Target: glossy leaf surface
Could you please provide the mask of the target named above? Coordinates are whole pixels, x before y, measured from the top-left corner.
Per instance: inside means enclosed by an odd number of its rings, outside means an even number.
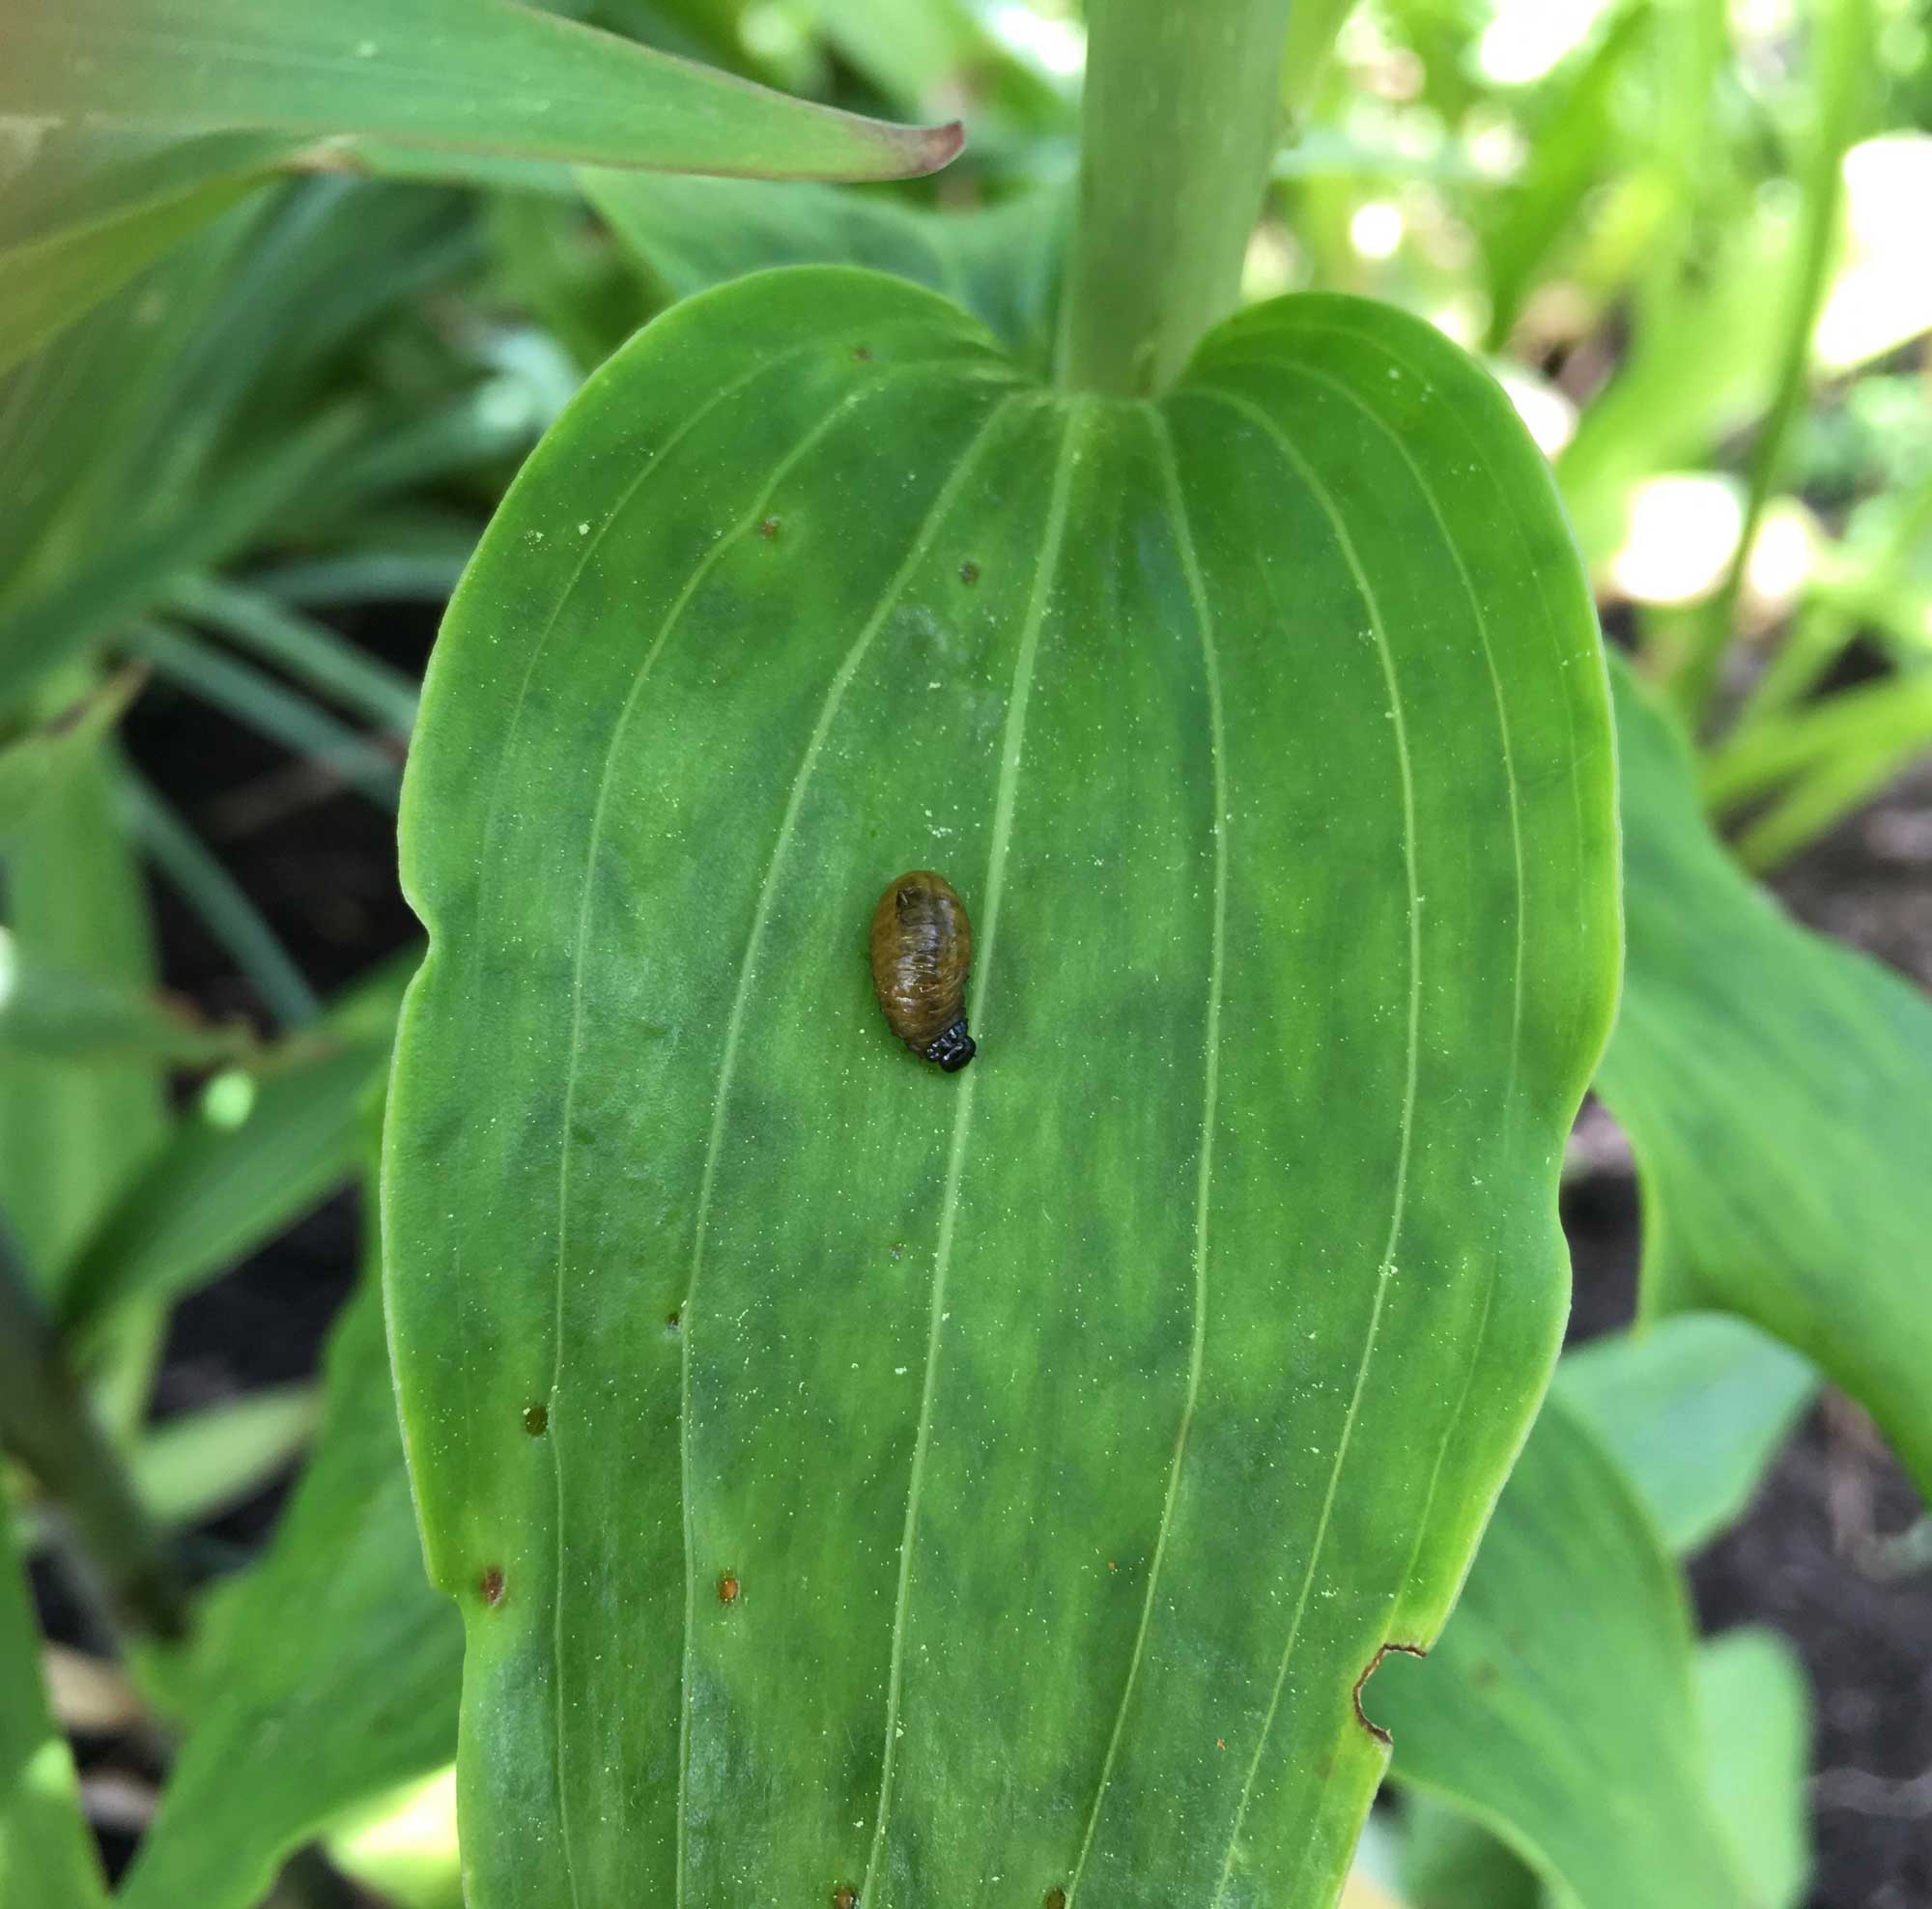
[[[405,143],[553,159],[770,177],[891,178],[933,170],[958,151],[959,128],[896,128],[794,100],[512,0],[333,0],[322,7],[265,7],[252,0],[24,0],[9,14],[7,61],[0,69],[0,109],[31,116],[88,116],[94,123],[197,132],[256,128],[317,136],[362,133]]]
[[[372,1277],[352,1304],[330,1341],[323,1420],[315,1451],[264,1560],[220,1591],[191,1668],[188,1724],[158,1810],[116,1900],[129,1909],[246,1909],[261,1899],[281,1860],[337,1812],[445,1762],[454,1737],[461,1631],[449,1610],[422,1579],[392,1397],[377,1286]]]
[[[1932,1313],[1923,1302],[1932,1256],[1932,1003],[1877,963],[1799,926],[1729,860],[1702,819],[1688,754],[1680,738],[1621,666],[1613,673],[1625,795],[1629,962],[1620,1016],[1598,1084],[1632,1138],[1644,1186],[1643,1305],[1653,1313],[1716,1307],[1739,1312],[1799,1350],[1873,1412],[1922,1489],[1932,1489]]]
[[[405,800],[404,879],[433,939],[399,1035],[385,1178],[386,1270],[405,1421],[431,1569],[468,1622],[461,1798],[472,1902],[818,1900],[850,1886],[868,1905],[1330,1901],[1385,1758],[1350,1693],[1383,1642],[1433,1638],[1555,1354],[1566,1284],[1552,1200],[1562,1140],[1607,1021],[1616,956],[1611,756],[1594,619],[1547,472],[1496,388],[1430,328],[1378,306],[1320,298],[1255,309],[1220,332],[1162,407],[1056,398],[1020,380],[973,322],[928,293],[858,271],[773,273],[676,306],[594,379],[524,470],[454,602],[431,667]],[[913,866],[946,870],[975,916],[974,1066],[945,1078],[895,1044],[869,994],[865,931],[886,881]]]
[[[1701,1909],[1746,1909],[1752,1901],[1747,1872],[1712,1795],[1693,1675],[1692,1637],[1684,1587],[1655,1527],[1610,1458],[1567,1409],[1550,1400],[1511,1475],[1452,1619],[1427,1663],[1388,1659],[1362,1698],[1370,1714],[1394,1735],[1396,1779],[1447,1798],[1485,1823],[1581,1909],[1628,1909],[1634,1903],[1694,1903]]]

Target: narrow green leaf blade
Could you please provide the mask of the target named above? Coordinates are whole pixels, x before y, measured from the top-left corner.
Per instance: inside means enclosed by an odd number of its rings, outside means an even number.
[[[756,270],[787,265],[840,264],[878,269],[944,293],[978,317],[1018,356],[1044,368],[1069,198],[1059,190],[1045,189],[987,210],[954,214],[910,207],[876,190],[824,185],[792,185],[588,170],[580,175],[586,195],[621,240],[676,297],[689,297]]]
[[[1607,1022],[1616,960],[1611,756],[1593,613],[1546,470],[1496,387],[1426,326],[1356,300],[1296,299],[1237,320],[1166,408],[1059,399],[1019,381],[963,313],[915,288],[855,271],[766,275],[675,307],[599,374],[527,464],[459,591],[431,667],[405,801],[404,877],[433,939],[399,1037],[386,1163],[386,1260],[405,1423],[433,1575],[466,1612],[465,1863],[473,1902],[860,1898],[869,1903],[1330,1900],[1385,1759],[1350,1694],[1380,1646],[1434,1638],[1553,1359],[1565,1300],[1553,1195],[1562,1139]],[[868,998],[865,927],[884,884],[919,865],[950,870],[977,919],[970,1010],[982,1056],[955,1080],[908,1058]]]
[[[156,1817],[115,1901],[125,1909],[244,1909],[260,1900],[282,1859],[341,1810],[446,1763],[456,1731],[461,1627],[422,1575],[394,1410],[377,1282],[371,1277],[331,1338],[323,1419],[315,1452],[265,1559],[219,1594],[194,1661],[189,1724]]]
[[[0,1501],[0,1901],[60,1909],[104,1909],[107,1897],[93,1841],[81,1814],[73,1766],[67,1743],[49,1712],[40,1670],[41,1638],[16,1549],[11,1509]]]
[[[100,1221],[77,1254],[62,1296],[62,1324],[76,1334],[97,1331],[107,1315],[135,1300],[179,1298],[290,1224],[348,1178],[361,1145],[360,1132],[388,1057],[394,1013],[414,957],[411,954],[350,990],[312,1035],[299,1036],[265,1055],[260,1070],[218,1077],[180,1123],[169,1143]]]
[[[1726,856],[1703,821],[1687,748],[1622,666],[1612,672],[1624,782],[1630,959],[1620,1016],[1598,1084],[1633,1141],[1644,1187],[1643,1305],[1650,1314],[1714,1307],[1738,1312],[1799,1350],[1873,1412],[1922,1489],[1932,1490],[1932,1313],[1923,1303],[1932,1235],[1932,1004],[1891,972],[1794,924]]]
[[[198,133],[245,128],[314,136],[361,133],[408,144],[535,158],[752,176],[841,179],[898,178],[937,169],[959,150],[959,128],[898,128],[800,101],[512,0],[333,0],[326,7],[267,7],[245,0],[23,0],[9,18],[7,62],[0,69],[0,110]]]
[[[128,667],[24,733],[0,746],[0,854],[5,851],[10,838],[28,824],[40,801],[60,787],[68,774],[78,771],[118,721],[145,681],[145,670]]]
[[[1546,1406],[1506,1487],[1452,1619],[1426,1664],[1388,1660],[1362,1700],[1393,1736],[1395,1779],[1449,1799],[1493,1830],[1580,1909],[1629,1909],[1636,1903],[1696,1903],[1700,1909],[1745,1909],[1755,1900],[1713,1798],[1692,1667],[1692,1638],[1683,1586],[1655,1528],[1614,1463],[1573,1414],[1554,1399]]]
[[[34,128],[37,149],[32,164],[5,179],[0,207],[0,371],[8,370],[37,351],[168,250],[254,189],[287,154],[288,142],[249,133],[169,143],[77,125]]]

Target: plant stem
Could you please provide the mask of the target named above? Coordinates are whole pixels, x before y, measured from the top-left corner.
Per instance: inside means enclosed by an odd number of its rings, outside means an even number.
[[[1093,0],[1077,216],[1061,321],[1058,379],[1063,387],[1135,398],[1160,394],[1174,383],[1205,332],[1236,306],[1248,237],[1260,207],[1281,120],[1279,79],[1291,0]]]
[[[0,1217],[0,1438],[71,1515],[88,1555],[102,1574],[114,1609],[129,1627],[169,1642],[186,1636],[187,1586],[139,1501],[123,1462],[99,1426],[35,1290],[12,1228]]]

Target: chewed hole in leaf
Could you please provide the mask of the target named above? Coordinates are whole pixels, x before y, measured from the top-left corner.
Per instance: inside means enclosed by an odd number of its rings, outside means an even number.
[[[1385,1747],[1392,1742],[1390,1734],[1367,1717],[1362,1704],[1362,1695],[1364,1688],[1386,1655],[1393,1651],[1422,1659],[1428,1655],[1427,1649],[1420,1645],[1403,1642],[1388,1642],[1379,1646],[1355,1682],[1351,1694],[1355,1716],[1362,1728]]]

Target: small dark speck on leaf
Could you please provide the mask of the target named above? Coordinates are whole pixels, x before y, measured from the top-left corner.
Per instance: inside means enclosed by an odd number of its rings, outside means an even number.
[[[527,1405],[522,1415],[524,1428],[530,1437],[538,1437],[546,1432],[548,1424],[547,1407],[541,1402]]]
[[[479,1590],[485,1604],[494,1608],[502,1602],[505,1587],[503,1574],[499,1567],[492,1566],[485,1569],[479,1581]]]
[[[734,1573],[728,1571],[721,1575],[718,1583],[718,1597],[721,1604],[727,1606],[733,1604],[738,1600],[741,1590],[740,1581]]]
[[[906,1248],[903,1241],[895,1241],[890,1249],[890,1257],[893,1262],[896,1263],[903,1260]]]
[[[850,1885],[840,1885],[833,1891],[831,1899],[835,1909],[855,1909],[859,1899],[856,1892]]]
[[[855,348],[853,355],[855,359],[861,361],[870,361],[873,356],[869,346],[862,344]]]
[[[968,558],[960,564],[958,573],[962,583],[970,587],[977,583],[980,574],[980,569],[977,562]]]
[[[1044,1898],[1043,1909],[1065,1909],[1066,1895],[1064,1889],[1056,1887],[1049,1890]]]
[[[679,1333],[681,1326],[681,1309],[674,1308],[667,1316],[665,1323],[665,1330],[668,1337],[674,1337]]]
[[[775,516],[767,516],[759,523],[758,529],[760,536],[767,540],[772,540],[777,537],[780,527],[780,519]]]

